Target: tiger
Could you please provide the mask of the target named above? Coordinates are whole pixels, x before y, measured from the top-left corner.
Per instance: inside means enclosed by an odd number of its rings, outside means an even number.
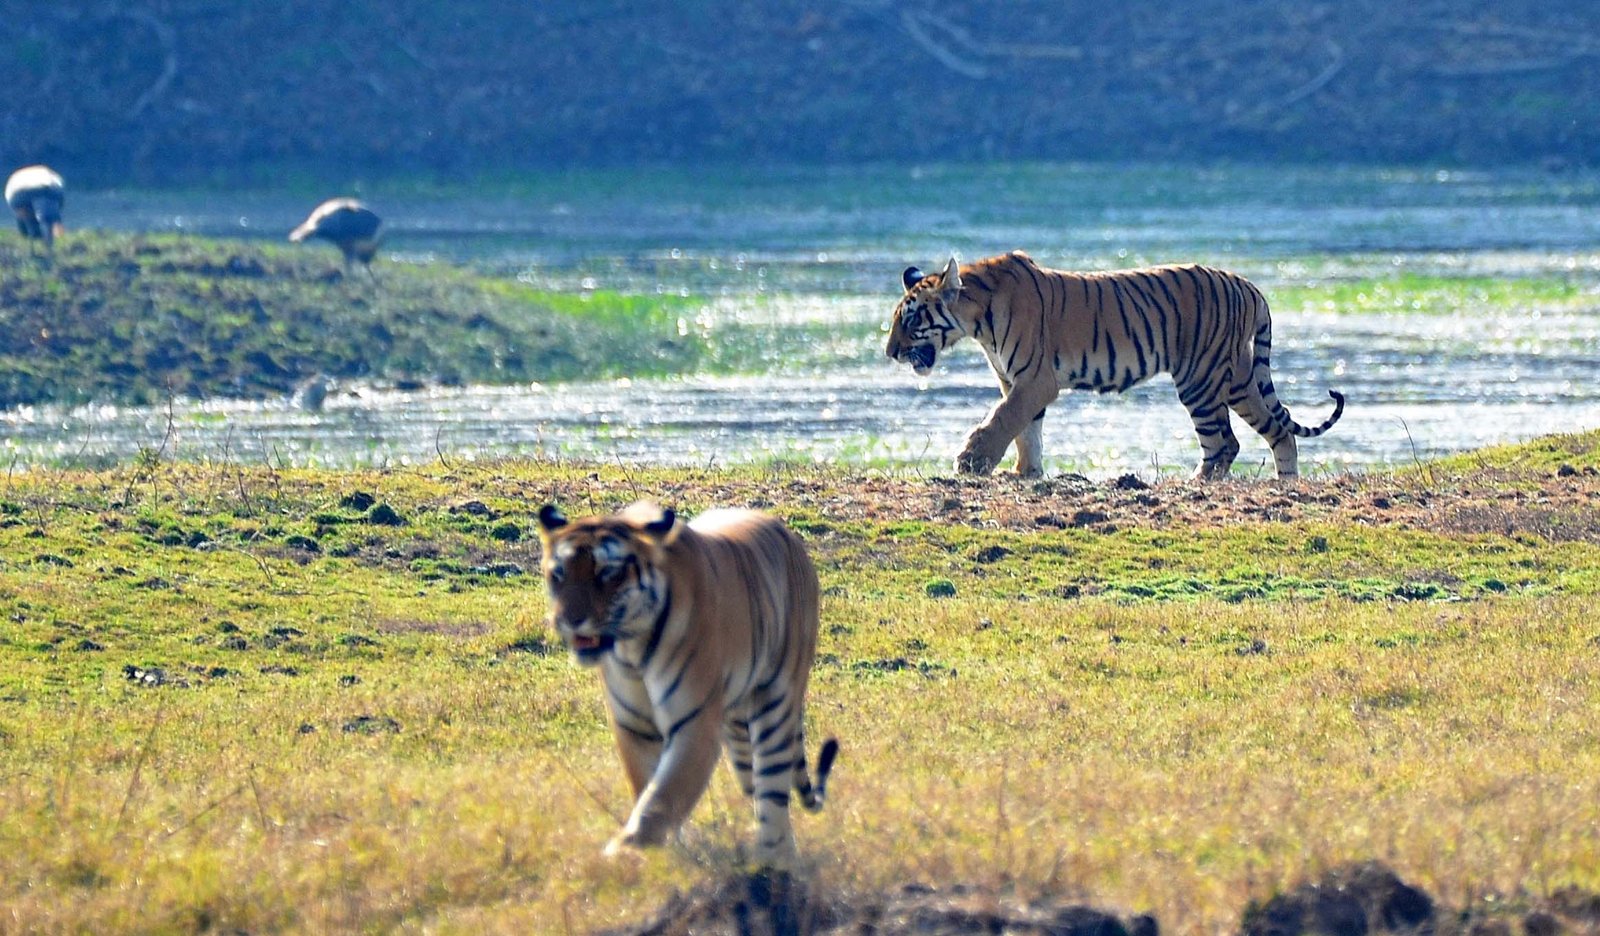
[[[820,747],[814,786],[808,775],[803,726],[806,689],[818,637],[819,591],[817,574],[801,538],[777,519],[757,511],[716,508],[684,523],[673,510],[642,500],[613,515],[570,520],[552,503],[540,508],[541,567],[548,590],[550,622],[578,665],[598,668],[617,748],[635,801],[624,826],[605,846],[605,855],[662,844],[681,825],[706,790],[722,749],[755,813],[757,861],[770,867],[790,864],[797,855],[789,814],[791,786],[807,811],[820,811],[839,742],[831,737]]]
[[[1333,389],[1334,412],[1313,429],[1297,423],[1278,399],[1270,372],[1271,324],[1267,301],[1253,283],[1234,273],[1195,264],[1103,272],[1069,272],[1043,268],[1021,250],[960,266],[953,256],[940,274],[926,275],[913,266],[901,274],[905,292],[894,311],[885,354],[894,361],[910,364],[919,377],[930,373],[939,354],[969,335],[980,345],[998,379],[1003,397],[968,435],[954,465],[958,473],[988,475],[1015,441],[1017,475],[1035,478],[1043,473],[1042,422],[1047,408],[1064,389],[1123,392],[1157,374],[1170,373],[1200,441],[1202,457],[1192,476],[1201,480],[1226,477],[1241,447],[1230,424],[1229,409],[1241,416],[1270,445],[1279,479],[1298,477],[1297,439],[1321,436],[1341,418],[1346,398]]]

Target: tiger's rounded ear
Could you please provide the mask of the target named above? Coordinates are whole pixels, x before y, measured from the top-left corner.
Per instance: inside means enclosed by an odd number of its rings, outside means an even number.
[[[635,526],[645,538],[654,540],[661,545],[667,545],[675,540],[681,528],[675,512],[669,508],[663,508],[651,501],[640,501],[626,508],[622,515],[625,520]]]
[[[952,255],[945,268],[940,274],[939,287],[941,294],[947,301],[951,300],[960,292],[962,285],[957,258]]]
[[[546,504],[538,511],[538,519],[542,528],[546,532],[553,532],[567,525],[568,519],[564,513],[553,504]]]
[[[909,266],[903,271],[902,278],[905,289],[909,292],[914,286],[924,278],[925,274],[917,266]]]
[[[644,530],[653,536],[664,537],[676,526],[676,516],[675,511],[669,508],[663,508],[660,518],[645,525]]]

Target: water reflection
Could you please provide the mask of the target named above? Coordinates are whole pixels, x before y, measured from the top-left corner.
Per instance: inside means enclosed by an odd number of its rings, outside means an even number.
[[[940,471],[997,397],[992,378],[978,354],[954,354],[926,381],[881,359],[851,360],[823,372],[762,376],[395,391],[353,386],[335,387],[317,412],[295,407],[290,401],[181,403],[170,409],[79,408],[69,412],[41,409],[5,414],[6,447],[25,461],[93,462],[127,457],[163,445],[180,457],[292,465],[396,465],[519,454],[612,461],[707,465],[779,459],[905,465]],[[1327,388],[1340,389],[1350,399],[1345,417],[1329,435],[1302,443],[1302,471],[1307,474],[1397,464],[1472,447],[1600,424],[1600,384],[1593,380],[1600,346],[1600,316],[1548,316],[1539,325],[1551,334],[1529,351],[1509,322],[1489,327],[1438,317],[1311,316],[1280,322],[1275,353],[1278,390],[1300,421],[1313,424],[1327,413]],[[1166,377],[1122,395],[1068,394],[1052,408],[1045,429],[1049,467],[1093,474],[1187,471],[1199,456],[1193,430]],[[1270,472],[1269,452],[1257,437],[1235,422],[1244,448],[1236,470]]]

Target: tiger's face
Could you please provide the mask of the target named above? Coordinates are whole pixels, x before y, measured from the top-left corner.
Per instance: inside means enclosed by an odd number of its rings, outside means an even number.
[[[940,353],[965,335],[955,312],[955,304],[960,299],[961,282],[956,260],[952,257],[942,274],[925,275],[917,267],[909,267],[903,272],[902,279],[906,292],[895,309],[885,355],[898,362],[910,364],[917,375],[924,376],[931,372]]]
[[[665,575],[659,568],[663,548],[677,530],[674,512],[650,505],[638,504],[619,515],[570,521],[554,505],[545,505],[539,514],[542,549],[541,567],[548,587],[550,622],[579,665],[595,666],[620,643],[648,635],[665,595]]]

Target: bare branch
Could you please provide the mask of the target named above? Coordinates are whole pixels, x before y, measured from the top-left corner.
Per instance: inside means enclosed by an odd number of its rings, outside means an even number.
[[[152,84],[137,98],[127,114],[127,119],[134,120],[165,94],[174,81],[178,73],[175,32],[171,26],[148,12],[141,10],[130,10],[119,14],[123,17],[145,26],[154,33],[164,52],[163,68],[160,74]]]
[[[923,27],[922,20],[930,17],[926,15],[907,10],[901,12],[900,21],[907,34],[932,57],[950,70],[969,78],[978,79],[987,77],[989,71],[982,65],[964,60],[934,40]],[[940,26],[952,37],[960,41],[966,38],[939,21]],[[966,44],[973,51],[981,55],[982,51],[967,39]]]

